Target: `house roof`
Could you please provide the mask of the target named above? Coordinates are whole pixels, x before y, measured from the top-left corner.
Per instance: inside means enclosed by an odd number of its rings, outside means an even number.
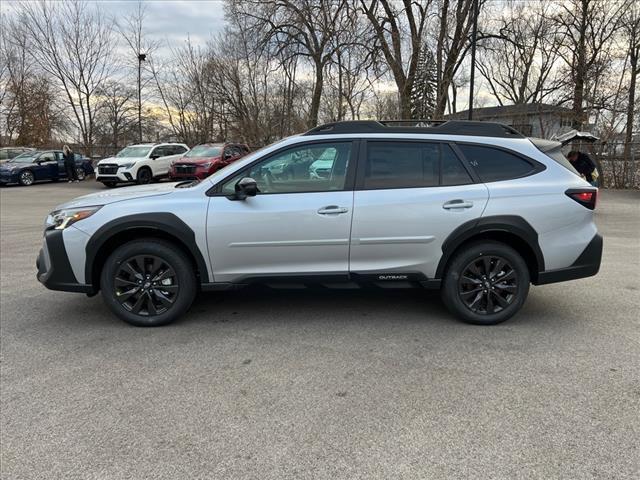
[[[572,110],[567,108],[549,104],[537,103],[524,104],[497,106],[478,108],[474,108],[473,113],[474,119],[478,120],[484,118],[507,117],[512,117],[518,115],[536,115],[542,113],[572,114]],[[468,109],[444,116],[445,119],[460,119],[468,117]]]

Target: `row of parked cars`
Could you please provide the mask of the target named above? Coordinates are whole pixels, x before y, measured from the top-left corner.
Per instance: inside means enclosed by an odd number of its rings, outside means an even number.
[[[99,161],[94,171],[92,160],[75,153],[78,178],[82,180],[89,175],[95,173],[96,180],[111,188],[121,184],[147,184],[165,178],[175,181],[188,180],[201,180],[247,155],[251,151],[245,143],[202,143],[191,149],[183,143],[146,143],[127,146],[116,155]],[[0,165],[0,184],[14,183],[27,186],[39,181],[57,181],[66,177],[62,150],[46,150],[24,149],[24,151]],[[296,178],[323,179],[330,174],[333,164],[332,151],[325,154],[314,154],[314,150],[295,153],[295,158],[287,158],[269,165],[260,172],[260,176],[276,180],[284,180]]]
[[[14,148],[4,148],[2,153],[10,158],[0,160],[0,185],[11,184],[19,184],[27,187],[38,181],[58,181],[67,179],[67,173],[64,163],[62,150],[42,150]],[[90,159],[79,154],[75,154],[76,171],[79,180],[83,180],[87,176],[93,174],[94,170]],[[15,151],[19,154],[10,157]]]
[[[199,145],[190,150],[186,144],[176,143],[146,143],[128,146],[120,151],[116,156],[104,159],[98,162],[95,171],[91,160],[79,154],[75,154],[78,178],[82,180],[91,174],[96,173],[96,179],[108,187],[114,187],[121,183],[130,183],[145,184],[164,178],[175,180],[203,179],[246,155],[250,150],[246,144],[236,143],[208,143]],[[0,184],[19,184],[25,186],[41,181],[58,181],[67,177],[62,150],[39,150],[23,147],[0,148]]]
[[[126,147],[113,157],[101,160],[97,166],[96,180],[108,187],[113,187],[121,183],[128,183],[147,184],[155,180],[168,177],[173,180],[203,179],[246,155],[249,151],[248,145],[237,143],[205,143],[190,149],[187,145],[179,143],[146,143]]]

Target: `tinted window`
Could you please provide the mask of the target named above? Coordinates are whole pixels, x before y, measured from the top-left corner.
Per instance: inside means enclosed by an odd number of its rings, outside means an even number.
[[[459,147],[472,166],[474,166],[483,182],[488,182],[512,179],[525,176],[533,172],[534,168],[529,162],[515,155],[505,151],[489,147],[471,145],[459,144]]]
[[[373,141],[367,143],[367,154],[363,187],[367,189],[400,188],[423,187],[435,186],[439,184],[439,164],[440,148],[438,143],[402,142],[381,142]]]
[[[178,145],[171,147],[172,151],[171,155],[172,154],[179,154],[184,153],[187,149],[184,147],[180,145]]]
[[[234,194],[236,182],[245,177],[250,177],[256,180],[260,193],[291,193],[321,191],[332,191],[343,190],[345,186],[346,175],[351,151],[351,142],[312,144],[293,147],[262,160],[228,180],[223,186],[222,191],[226,194]]]
[[[472,183],[472,179],[462,164],[449,145],[442,145],[441,172],[441,186],[463,185]]]
[[[170,147],[166,146],[159,146],[161,147],[156,147],[152,152],[150,156],[154,156],[161,157],[169,155],[168,151]]]
[[[198,145],[188,152],[185,156],[188,157],[216,157],[220,156],[222,151],[222,147],[218,145]]]
[[[148,153],[151,147],[143,146],[131,146],[125,148],[117,153],[116,157],[120,158],[124,158],[145,157]]]

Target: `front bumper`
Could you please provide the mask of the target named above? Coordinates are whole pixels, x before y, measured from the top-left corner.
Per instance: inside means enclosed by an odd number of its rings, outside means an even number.
[[[192,173],[179,173],[173,170],[169,171],[169,178],[177,180],[191,180],[195,179],[202,180],[210,176],[212,172],[208,170],[197,169]]]
[[[88,284],[82,284],[78,282],[72,270],[64,244],[63,234],[63,230],[47,230],[44,235],[43,246],[39,253],[36,263],[37,271],[37,279],[47,288],[53,290],[76,292],[91,294],[95,293],[93,286]]]
[[[135,180],[135,179],[131,172],[123,170],[118,170],[117,174],[104,174],[96,173],[96,181],[103,182],[115,182],[113,183],[131,182]]]
[[[536,285],[541,285],[583,278],[595,275],[598,273],[600,267],[603,248],[603,238],[598,234],[596,234],[574,263],[569,267],[546,271],[538,273],[537,281],[533,282]]]
[[[18,183],[19,179],[18,178],[18,174],[14,174],[10,173],[11,174],[0,174],[0,184],[3,184]]]

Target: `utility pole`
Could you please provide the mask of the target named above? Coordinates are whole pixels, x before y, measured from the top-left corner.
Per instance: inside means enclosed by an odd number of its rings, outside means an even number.
[[[473,20],[471,44],[471,61],[470,84],[469,102],[468,115],[468,120],[473,120],[473,110],[474,88],[475,66],[476,49],[477,33],[477,26],[479,11],[479,0],[473,0]]]
[[[142,137],[142,116],[141,93],[141,63],[146,60],[146,54],[139,53],[138,56],[138,123],[139,143],[142,143],[143,138]]]

